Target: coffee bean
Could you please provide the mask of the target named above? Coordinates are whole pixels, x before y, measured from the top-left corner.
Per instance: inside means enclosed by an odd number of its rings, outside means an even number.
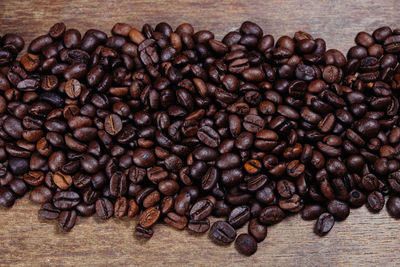
[[[204,143],[206,145],[213,148],[218,147],[218,146],[220,143],[220,138],[217,132],[210,127],[208,126],[204,126],[197,131],[197,135],[200,141]]]
[[[384,206],[385,202],[384,196],[378,191],[373,191],[368,195],[367,200],[368,206],[373,212],[377,212],[381,210]]]
[[[7,207],[11,207],[14,203],[16,199],[16,197],[15,195],[12,191],[5,187],[0,187],[0,206]]]
[[[318,218],[325,210],[321,205],[315,204],[311,204],[305,206],[302,211],[301,216],[304,220],[313,220]]]
[[[119,172],[116,172],[111,176],[110,181],[110,192],[112,196],[116,196],[119,197],[125,195],[125,194],[127,190],[127,181],[126,177],[123,173]]]
[[[75,207],[79,204],[80,198],[79,194],[75,192],[71,191],[60,191],[55,194],[53,198],[53,203],[55,207],[62,210],[71,209]]]
[[[58,219],[60,214],[60,210],[56,208],[50,203],[44,203],[41,207],[38,213],[41,218],[48,220],[53,220]]]
[[[114,216],[120,219],[126,215],[128,208],[128,203],[126,198],[124,197],[120,197],[122,198],[117,199],[114,205]]]
[[[245,234],[241,234],[236,238],[235,245],[236,249],[242,254],[248,256],[252,255],[253,254],[257,251],[257,243],[256,241],[251,235],[247,234],[243,233]]]
[[[40,171],[29,171],[29,172],[24,174],[23,178],[26,183],[32,186],[38,186],[42,184],[44,182],[45,178],[44,173]]]
[[[257,242],[261,242],[262,241],[266,238],[267,234],[267,226],[264,225],[259,223],[257,219],[258,218],[255,218],[251,219],[248,225],[248,230],[249,234],[251,234]]]
[[[68,80],[65,85],[65,92],[69,98],[70,97],[72,99],[78,98],[80,95],[82,90],[81,85],[79,81],[75,79],[70,79],[72,80]]]
[[[11,171],[14,175],[22,175],[28,171],[29,169],[29,162],[27,159],[23,158],[10,158],[8,161],[9,167]]]
[[[59,216],[58,221],[59,226],[62,230],[67,232],[71,230],[75,225],[77,217],[77,214],[75,210],[70,210],[72,211],[65,211],[61,212]]]
[[[386,204],[386,209],[387,207],[388,212],[391,216],[395,218],[399,218],[400,216],[400,198],[395,196],[391,196],[388,200]]]
[[[26,54],[18,56],[24,46],[23,38],[14,34],[6,34],[0,38],[0,90],[4,92],[0,99],[0,205],[9,207],[30,189],[30,199],[41,204],[40,217],[59,220],[60,227],[67,231],[74,226],[77,214],[90,217],[95,211],[101,219],[140,215],[135,235],[150,238],[153,234],[152,226],[160,220],[178,229],[186,228],[198,234],[210,228],[210,214],[227,219],[213,224],[210,235],[223,243],[232,243],[236,236],[235,230],[249,221],[248,234],[240,235],[236,240],[236,248],[248,256],[257,250],[256,241],[262,241],[267,235],[267,225],[278,223],[290,213],[300,212],[304,220],[318,219],[313,231],[320,235],[327,234],[336,220],[343,220],[349,215],[350,207],[357,208],[367,202],[370,210],[376,212],[382,209],[388,194],[387,208],[390,215],[398,218],[396,194],[400,192],[399,163],[398,91],[400,84],[398,65],[400,30],[382,27],[372,33],[360,32],[345,57],[338,49],[326,49],[325,41],[300,30],[293,37],[281,36],[276,41],[253,22],[245,21],[238,30],[230,32],[220,41],[208,30],[195,31],[189,23],[180,24],[174,32],[169,24],[161,22],[154,29],[147,23],[139,30],[125,23],[116,23],[108,37],[103,31],[92,29],[83,34],[60,23],[53,25],[46,34],[33,39]]]
[[[269,225],[270,224],[274,224],[279,222],[282,221],[285,216],[284,212],[278,207],[276,206],[268,206],[263,209],[260,214],[259,220],[261,223]]]
[[[314,232],[319,235],[321,236],[325,235],[331,230],[333,226],[335,221],[333,216],[331,214],[327,213],[324,213],[320,215],[315,225]]]
[[[168,214],[167,212],[167,217],[164,218],[164,222],[169,225],[177,229],[182,230],[186,227],[187,223],[188,222],[186,217],[185,216],[181,216],[173,212],[169,212]]]
[[[210,226],[210,222],[208,218],[205,219],[197,221],[193,220],[189,220],[187,227],[190,231],[197,233],[204,233],[209,230]]]
[[[135,234],[137,237],[144,238],[148,239],[152,237],[154,232],[153,231],[151,228],[144,228],[139,225],[135,228]]]
[[[39,187],[35,187],[30,193],[30,200],[34,202],[42,204],[48,202],[53,198],[53,194],[47,187],[43,186],[37,186]]]
[[[152,166],[153,165],[155,161],[155,157],[153,152],[152,151],[148,149],[138,148],[133,153],[133,162],[139,167],[147,168]]]
[[[250,218],[250,210],[248,206],[239,206],[241,207],[236,207],[236,208],[232,210],[228,218],[228,220],[229,224],[235,228],[238,228],[244,225]]]
[[[235,240],[236,236],[236,232],[234,228],[226,222],[222,221],[216,221],[212,226],[210,232],[210,236],[216,241],[222,244],[227,244],[231,243]]]
[[[21,179],[13,179],[13,180],[9,182],[10,189],[17,195],[19,196],[23,196],[27,190],[28,188],[25,182]]]
[[[95,210],[96,208],[96,213],[98,217],[104,220],[111,218],[113,215],[114,208],[112,203],[106,198],[101,198],[96,201]]]
[[[107,133],[113,136],[117,135],[122,130],[123,126],[123,124],[119,116],[115,114],[111,114],[105,118],[104,124],[104,128]]]
[[[61,172],[56,172],[53,176],[53,181],[60,189],[65,190],[69,188],[72,184],[72,177]]]
[[[150,207],[145,210],[142,213],[139,217],[139,224],[144,228],[149,228],[158,221],[158,220],[160,216],[160,212],[157,208],[153,207]]]
[[[349,206],[344,202],[337,200],[333,200],[328,203],[327,208],[328,212],[332,214],[335,218],[339,220],[343,220],[348,217],[348,216],[350,212]]]
[[[191,219],[195,221],[199,221],[204,219],[210,215],[213,209],[214,205],[210,200],[200,200],[193,205],[190,211],[190,215]]]

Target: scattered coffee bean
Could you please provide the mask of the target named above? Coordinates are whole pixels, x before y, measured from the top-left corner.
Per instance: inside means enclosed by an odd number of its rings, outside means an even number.
[[[304,220],[316,220],[314,232],[322,236],[330,231],[336,221],[347,219],[351,209],[366,205],[373,213],[382,210],[388,195],[386,207],[391,217],[400,218],[400,159],[398,155],[400,138],[399,113],[400,71],[399,64],[400,30],[382,27],[372,33],[360,32],[355,36],[355,44],[346,55],[335,49],[326,50],[326,42],[303,31],[274,39],[253,22],[245,21],[237,31],[230,32],[219,42],[211,31],[203,30],[196,32],[190,24],[181,24],[175,30],[164,21],[153,27],[147,23],[140,29],[125,23],[118,23],[111,29],[111,35],[92,29],[83,34],[59,22],[29,44],[27,53],[17,58],[25,43],[20,36],[11,33],[0,37],[0,120],[0,206],[9,207],[28,192],[31,200],[42,205],[39,211],[39,217],[49,220],[57,219],[61,229],[68,232],[74,226],[78,215],[90,216],[95,213],[102,219],[139,216],[135,236],[151,238],[154,224],[161,221],[177,229],[186,228],[195,233],[204,233],[210,229],[210,215],[225,218],[212,224],[209,235],[220,244],[236,243],[237,250],[244,255],[252,255],[257,249],[257,244],[266,238],[268,225],[279,223],[287,216],[299,212]],[[236,230],[247,223],[249,234],[236,235]]]

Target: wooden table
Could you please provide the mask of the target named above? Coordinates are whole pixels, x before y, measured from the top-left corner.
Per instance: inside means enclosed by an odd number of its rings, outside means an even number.
[[[54,223],[39,221],[37,213],[39,206],[31,203],[24,197],[10,210],[0,209],[0,265],[61,266],[94,265],[169,266],[219,266],[244,265],[269,266],[395,266],[400,264],[400,223],[389,217],[386,211],[374,216],[364,208],[352,210],[349,218],[344,222],[337,223],[327,237],[321,238],[312,233],[313,222],[302,221],[298,216],[291,217],[278,225],[270,227],[267,239],[259,245],[258,253],[251,257],[245,257],[238,254],[233,247],[219,247],[210,242],[207,235],[196,236],[160,225],[156,227],[154,237],[146,242],[133,238],[134,220],[113,220],[102,222],[95,218],[79,218],[76,227],[68,234],[59,232]],[[46,33],[49,27],[56,22],[63,21],[69,26],[83,31],[93,27],[109,32],[115,22],[127,22],[138,28],[146,21],[154,26],[158,22],[167,21],[174,27],[183,22],[191,22],[197,30],[208,29],[216,33],[216,38],[221,39],[226,32],[238,28],[243,21],[252,20],[259,24],[265,32],[277,36],[286,34],[292,36],[296,30],[307,31],[315,37],[323,37],[327,42],[328,48],[336,47],[345,52],[353,43],[353,38],[358,31],[370,31],[384,25],[399,27],[398,0],[365,1],[329,0],[277,1],[224,1],[218,0],[182,1],[88,1],[0,0],[0,33],[17,32],[23,36],[28,43],[35,36]]]

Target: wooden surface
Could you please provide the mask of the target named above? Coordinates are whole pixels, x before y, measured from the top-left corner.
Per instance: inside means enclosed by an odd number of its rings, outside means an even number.
[[[400,230],[399,222],[389,217],[386,211],[374,216],[364,208],[352,210],[350,216],[345,222],[337,223],[327,237],[321,239],[312,233],[313,222],[302,221],[298,216],[291,217],[278,225],[269,228],[267,239],[259,245],[258,252],[250,258],[238,254],[233,247],[219,247],[210,242],[207,235],[193,236],[186,231],[182,232],[158,224],[153,238],[146,242],[133,238],[134,220],[111,220],[104,223],[93,217],[88,219],[79,218],[76,227],[68,234],[60,233],[54,223],[39,221],[37,214],[38,206],[31,203],[25,198],[18,201],[11,210],[0,209],[0,265],[59,266],[125,265],[136,266],[184,265],[195,266],[224,266],[243,265],[266,266],[399,266]],[[370,31],[384,25],[399,27],[399,0],[373,1],[324,0],[282,1],[225,1],[215,0],[183,1],[114,1],[88,1],[0,0],[0,33],[17,32],[23,36],[27,43],[35,36],[46,33],[51,25],[61,20],[69,26],[83,31],[93,27],[109,32],[114,22],[127,22],[138,28],[146,21],[154,26],[158,22],[167,21],[174,27],[183,22],[191,22],[197,30],[208,29],[214,32],[219,40],[230,30],[237,29],[244,20],[252,20],[258,23],[266,33],[272,33],[275,37],[286,34],[292,36],[296,30],[307,31],[315,37],[323,37],[327,42],[328,48],[336,47],[345,52],[353,43],[353,38],[358,31]]]

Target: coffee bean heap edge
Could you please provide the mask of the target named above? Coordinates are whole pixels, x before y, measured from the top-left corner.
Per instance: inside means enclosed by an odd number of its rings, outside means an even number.
[[[0,206],[11,207],[16,199],[28,193],[31,201],[41,204],[39,216],[48,220],[57,220],[61,230],[71,231],[78,217],[96,215],[102,219],[139,216],[134,235],[149,239],[153,234],[152,226],[159,222],[198,233],[209,232],[210,238],[220,245],[234,242],[239,253],[250,255],[257,251],[257,243],[266,239],[268,226],[278,223],[291,214],[300,213],[304,220],[316,220],[314,232],[321,236],[327,234],[337,221],[347,219],[351,209],[365,205],[373,212],[378,212],[386,205],[389,215],[400,218],[400,129],[399,124],[400,60],[400,30],[382,27],[371,33],[359,32],[346,56],[336,49],[327,50],[325,41],[300,31],[292,37],[282,36],[276,41],[256,24],[246,20],[238,30],[230,32],[219,42],[209,30],[195,31],[189,23],[180,24],[174,31],[169,24],[161,22],[154,29],[147,23],[139,30],[126,23],[115,23],[111,36],[92,28],[83,35],[76,29],[67,29],[64,23],[57,23],[45,34],[34,39],[28,47],[28,52],[17,59],[24,46],[24,40],[16,34],[5,34],[0,40]],[[236,229],[243,227],[248,222],[248,233],[237,236]],[[222,218],[210,225],[210,215]]]

